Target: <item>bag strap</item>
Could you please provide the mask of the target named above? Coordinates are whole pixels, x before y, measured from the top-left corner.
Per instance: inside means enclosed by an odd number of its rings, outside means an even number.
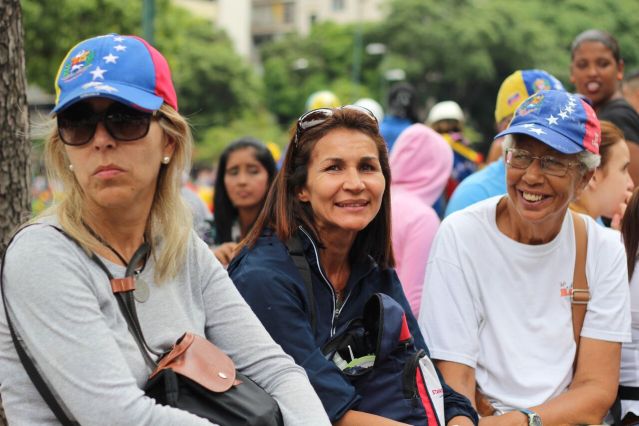
[[[303,279],[307,295],[309,315],[312,328],[314,335],[317,329],[317,322],[315,306],[316,306],[312,283],[310,266],[304,254],[302,243],[298,235],[294,234],[286,243],[289,254]]]
[[[590,293],[585,269],[587,252],[587,235],[585,221],[576,213],[571,211],[573,221],[576,247],[576,253],[571,296],[572,318],[574,338],[576,345],[575,365],[579,349],[580,335],[584,321],[588,303],[590,299]]]
[[[148,254],[150,247],[148,243],[144,242],[135,252],[126,268],[125,277],[120,279],[114,278],[108,269],[97,255],[91,252],[89,257],[93,261],[104,271],[110,281],[112,290],[129,329],[139,348],[147,365],[153,370],[157,367],[157,363],[152,359],[151,354],[161,357],[161,353],[154,351],[147,343],[142,332],[137,315],[135,303],[133,297],[133,293],[135,286],[134,270],[136,265]],[[79,242],[69,235],[63,229],[53,226],[56,230],[83,249]]]
[[[91,253],[90,257],[106,274],[111,284],[111,288],[130,331],[136,342],[148,366],[153,370],[157,367],[157,363],[152,358],[150,354],[161,356],[162,354],[153,350],[148,344],[145,339],[138,318],[133,293],[135,286],[134,269],[137,264],[146,256],[150,249],[149,244],[145,242],[136,250],[127,267],[124,278],[114,278],[108,269],[101,260],[95,253]]]
[[[26,349],[21,343],[11,321],[8,309],[3,280],[6,255],[9,247],[20,231],[34,224],[30,224],[21,228],[12,236],[7,245],[0,264],[0,291],[1,295],[8,327],[11,335],[12,340],[19,358],[28,376],[38,392],[60,423],[65,426],[75,426],[80,424],[72,418],[72,416],[62,402],[59,402],[53,390],[50,389],[44,378],[40,373],[35,364],[28,354]]]

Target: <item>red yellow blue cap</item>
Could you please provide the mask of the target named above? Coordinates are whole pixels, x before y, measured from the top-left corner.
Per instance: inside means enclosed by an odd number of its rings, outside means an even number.
[[[171,77],[170,69],[166,60],[161,53],[140,37],[109,34],[84,40],[72,48],[61,63],[55,80],[56,100],[52,113],[56,113],[83,99],[94,97],[106,97],[146,111],[156,111],[165,103],[178,110],[177,98]]]
[[[496,139],[509,134],[522,134],[527,135],[544,143],[554,149],[565,154],[574,154],[586,150],[598,155],[601,137],[600,124],[594,111],[590,105],[579,96],[563,91],[549,90],[538,92],[527,99],[517,109],[509,127],[494,138]]]

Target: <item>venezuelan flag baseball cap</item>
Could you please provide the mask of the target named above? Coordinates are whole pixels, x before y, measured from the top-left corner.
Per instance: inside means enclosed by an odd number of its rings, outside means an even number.
[[[537,69],[529,69],[516,71],[505,79],[500,87],[497,97],[495,113],[495,119],[497,124],[505,118],[513,114],[519,105],[530,96],[541,90],[565,90],[560,81],[546,71]]]
[[[56,99],[52,115],[83,99],[93,97],[105,97],[147,111],[157,111],[164,102],[177,110],[177,98],[166,59],[146,41],[136,36],[124,36],[116,34],[109,34],[84,40],[70,50],[60,65],[55,81]]]
[[[532,95],[519,106],[508,128],[497,135],[495,139],[511,134],[520,134],[527,135],[544,143],[554,149],[565,154],[574,154],[586,150],[599,155],[599,146],[601,138],[600,124],[592,107],[579,96],[564,91],[552,90],[544,90]]]

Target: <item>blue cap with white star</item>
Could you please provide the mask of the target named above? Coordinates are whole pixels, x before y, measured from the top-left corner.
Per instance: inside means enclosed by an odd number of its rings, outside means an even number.
[[[511,134],[522,134],[527,135],[544,143],[557,151],[567,154],[574,154],[586,150],[599,155],[599,146],[601,137],[600,124],[592,107],[580,97],[564,91],[554,90],[544,90],[532,95],[519,106],[508,128],[497,135],[495,139]]]
[[[55,80],[56,103],[52,113],[56,113],[83,99],[91,97],[106,97],[143,110],[152,111],[158,110],[164,102],[177,110],[177,98],[166,59],[154,48],[143,39],[135,36],[123,36],[116,34],[109,34],[84,40],[72,48],[62,62]]]

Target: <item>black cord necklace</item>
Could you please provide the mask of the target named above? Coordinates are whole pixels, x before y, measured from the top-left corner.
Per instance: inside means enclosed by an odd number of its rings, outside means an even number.
[[[150,289],[147,283],[140,278],[140,275],[143,271],[147,263],[149,250],[147,251],[142,260],[142,266],[139,268],[133,271],[136,283],[136,286],[134,292],[134,297],[137,301],[142,303],[147,301],[150,295]],[[124,265],[128,271],[131,266],[135,267],[135,265],[130,265],[130,261],[127,262],[125,258],[112,246],[95,232],[93,229],[83,222],[83,224],[89,233],[104,246],[110,250]],[[140,250],[144,245],[148,245],[145,234],[143,243],[136,252]],[[134,254],[131,260],[136,257]]]

